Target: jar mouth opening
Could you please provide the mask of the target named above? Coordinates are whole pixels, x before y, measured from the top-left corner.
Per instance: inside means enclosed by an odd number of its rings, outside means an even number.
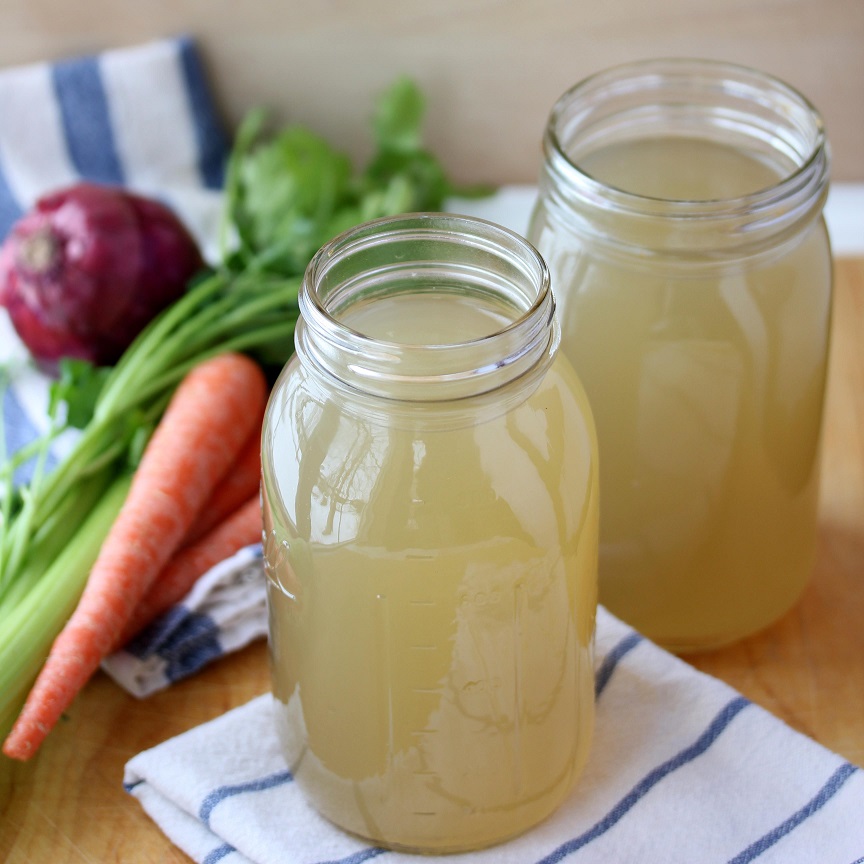
[[[828,158],[824,124],[818,111],[801,93],[778,78],[745,66],[719,61],[682,58],[663,58],[619,65],[587,77],[566,91],[553,106],[544,138],[547,161],[559,178],[577,188],[589,200],[604,198],[625,212],[668,218],[716,217],[725,213],[759,212],[791,197],[818,198],[827,184]],[[645,194],[602,181],[579,163],[584,157],[605,144],[631,140],[642,141],[653,134],[719,141],[754,151],[778,170],[775,183],[727,197],[691,198]]]
[[[343,233],[318,251],[306,271],[299,296],[301,316],[295,340],[298,353],[346,384],[379,395],[423,401],[456,398],[499,387],[535,364],[553,343],[554,303],[547,264],[532,245],[515,233],[485,220],[445,213],[414,213],[374,220]]]
[[[435,233],[445,224],[445,235],[466,226],[475,226],[483,220],[471,218],[418,214],[410,216],[410,221],[402,217],[387,218],[366,223],[363,233],[347,232],[320,250],[311,263],[304,284],[303,297],[307,301],[306,314],[326,321],[334,328],[343,330],[359,342],[372,346],[438,352],[468,347],[504,336],[520,326],[543,306],[550,288],[545,263],[533,247],[528,247],[535,260],[527,262],[526,275],[536,278],[537,289],[533,299],[526,293],[515,296],[506,278],[495,279],[475,268],[456,261],[418,258],[379,263],[339,281],[337,286],[325,285],[333,267],[346,256],[362,255],[383,244],[411,244],[435,242]],[[501,326],[471,338],[427,343],[382,337],[351,325],[349,312],[358,304],[369,303],[402,295],[456,295],[462,288],[473,295],[499,301],[512,313]],[[459,241],[463,247],[471,246],[495,254],[494,246],[465,236]],[[527,243],[513,233],[512,239],[528,248]],[[486,223],[496,230],[512,234],[505,229]],[[402,278],[407,266],[411,273],[407,279]]]

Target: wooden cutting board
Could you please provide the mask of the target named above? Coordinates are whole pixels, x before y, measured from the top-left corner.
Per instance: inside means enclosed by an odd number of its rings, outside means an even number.
[[[811,584],[797,606],[770,629],[728,648],[687,658],[695,667],[724,680],[801,732],[864,767],[864,259],[846,259],[837,263],[835,312],[827,410],[818,561]],[[95,862],[188,862],[121,787],[124,763],[136,753],[219,715],[269,689],[266,648],[260,642],[209,667],[197,676],[144,701],[135,700],[101,674],[90,683],[32,763],[17,764],[0,756],[0,859],[8,864]]]

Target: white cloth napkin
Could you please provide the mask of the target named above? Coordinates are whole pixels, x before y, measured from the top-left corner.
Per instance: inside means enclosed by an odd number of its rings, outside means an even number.
[[[716,862],[775,864],[860,864],[864,859],[864,772],[793,730],[722,683],[656,647],[601,609],[598,615],[597,656],[597,723],[591,756],[585,772],[568,800],[551,818],[522,837],[483,851],[437,858],[385,851],[344,833],[324,820],[306,803],[281,756],[271,720],[271,696],[266,695],[134,757],[126,766],[124,785],[171,840],[198,862],[241,864],[357,864],[375,857],[393,864],[439,860],[462,864],[554,864],[565,861],[583,864],[712,864]]]

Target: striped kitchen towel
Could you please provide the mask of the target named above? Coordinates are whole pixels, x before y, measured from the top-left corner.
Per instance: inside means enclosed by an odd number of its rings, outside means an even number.
[[[14,223],[42,194],[83,180],[119,185],[161,199],[173,207],[205,246],[213,241],[220,210],[220,195],[228,143],[217,116],[193,41],[181,37],[54,63],[41,63],[0,70],[0,241]]]
[[[263,559],[261,543],[240,550],[234,555],[219,563],[199,578],[187,596],[144,630],[128,644],[105,659],[102,664],[103,670],[132,695],[144,698],[198,671],[209,663],[267,635],[266,591],[263,573]]]
[[[718,864],[863,864],[864,853],[864,772],[793,730],[722,683],[656,647],[601,609],[598,614],[597,723],[589,765],[571,795],[553,816],[527,834],[491,849],[440,858],[393,852],[372,846],[333,827],[307,804],[281,756],[273,727],[269,694],[134,757],[126,766],[124,785],[169,838],[197,862],[239,864],[357,864],[374,858],[392,864],[445,861],[449,864]]]
[[[50,64],[42,63],[0,70],[0,242],[14,223],[41,195],[82,180],[117,184],[164,201],[178,213],[212,261],[215,256],[222,202],[221,189],[229,142],[221,127],[193,41],[185,38],[163,40]],[[48,380],[34,369],[4,310],[0,308],[0,365],[3,439],[10,454],[47,430]],[[55,440],[46,464],[49,471],[66,452],[74,432]],[[16,483],[27,482],[33,467],[24,465],[16,474]]]

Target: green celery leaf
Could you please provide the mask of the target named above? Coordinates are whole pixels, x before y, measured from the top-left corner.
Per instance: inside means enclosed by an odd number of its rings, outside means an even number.
[[[463,197],[483,197],[494,193],[494,188],[487,185],[457,186],[451,183],[439,159],[423,146],[422,125],[425,99],[416,84],[407,78],[400,78],[378,99],[373,124],[378,150],[363,174],[362,181],[365,185],[363,209],[365,219],[414,211],[437,211],[443,209],[447,198],[456,195]]]
[[[333,150],[324,139],[309,130],[297,126],[287,128],[269,143],[260,145],[248,154],[241,167],[242,201],[246,237],[255,251],[279,247],[287,273],[300,273],[322,242],[323,229],[344,204],[347,197],[352,168],[349,158]]]
[[[83,430],[92,418],[96,404],[105,382],[111,371],[109,367],[97,367],[87,361],[70,358],[62,358],[59,364],[59,377],[51,385],[49,391],[49,414],[54,417],[58,406],[64,402],[66,406],[66,425]]]
[[[407,77],[401,77],[394,82],[389,89],[380,96],[376,102],[372,126],[378,148],[383,151],[412,152],[422,148],[422,123],[425,107],[423,95],[415,83]]]
[[[334,149],[321,137],[303,126],[292,125],[268,137],[264,133],[264,114],[260,111],[251,112],[240,128],[228,167],[226,219],[223,232],[223,249],[227,249],[226,237],[232,232],[237,245],[224,256],[224,264],[232,273],[247,269],[283,276],[301,275],[317,250],[343,231],[365,221],[406,212],[442,210],[449,195],[486,194],[493,190],[485,187],[455,188],[448,180],[441,163],[422,145],[423,95],[414,82],[402,76],[376,100],[372,123],[375,152],[363,171],[356,171],[347,155]]]

